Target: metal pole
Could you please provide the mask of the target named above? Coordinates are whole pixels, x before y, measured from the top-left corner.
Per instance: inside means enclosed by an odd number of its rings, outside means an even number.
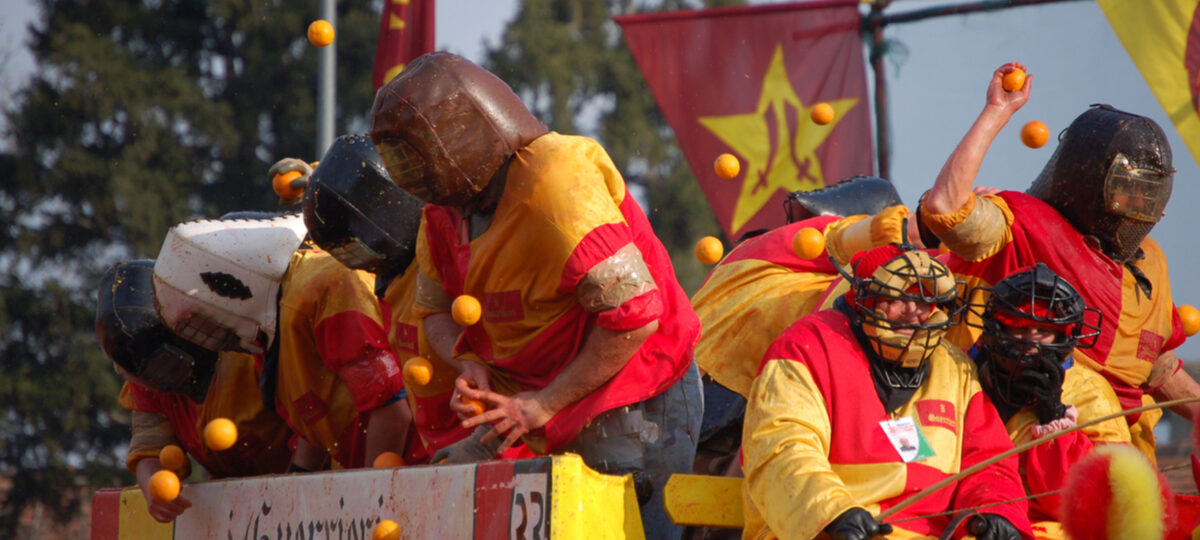
[[[872,4],[867,23],[872,33],[872,43],[870,49],[870,58],[873,70],[875,90],[874,98],[876,121],[876,136],[878,173],[880,177],[890,180],[890,159],[889,114],[887,104],[887,83],[884,62],[883,31],[883,9],[889,4],[891,0],[878,0]]]
[[[315,159],[319,161],[334,139],[334,128],[336,93],[335,73],[336,69],[336,55],[337,39],[333,43],[320,49],[319,56],[318,90],[317,97],[317,126]],[[320,17],[329,22],[337,30],[335,0],[320,0]]]

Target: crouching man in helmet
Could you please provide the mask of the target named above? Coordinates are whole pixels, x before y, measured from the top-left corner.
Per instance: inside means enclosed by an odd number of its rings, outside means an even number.
[[[120,395],[120,405],[132,412],[131,437],[125,466],[134,473],[145,496],[149,514],[159,522],[171,522],[192,505],[183,495],[167,503],[148,496],[149,477],[163,468],[158,456],[164,447],[177,444],[214,478],[283,473],[292,454],[288,443],[292,433],[273,407],[265,407],[259,392],[255,359],[251,355],[237,352],[213,352],[177,336],[162,323],[156,313],[152,280],[154,261],[136,260],[117,263],[102,276],[98,291],[96,333],[102,348],[125,382]],[[203,442],[203,428],[212,420],[225,417],[235,423],[239,443],[224,451],[212,451]],[[186,478],[190,470],[190,461],[185,460],[178,476]]]
[[[942,338],[957,316],[958,290],[953,276],[942,263],[909,246],[888,245],[857,254],[851,261],[853,288],[830,308],[798,320],[771,345],[750,391],[743,435],[746,538],[811,538],[823,532],[836,539],[864,539],[886,534],[939,535],[951,524],[947,511],[1016,499],[1023,495],[1015,457],[1002,460],[933,493],[897,514],[894,519],[917,518],[893,525],[877,523],[874,515],[951,475],[1013,447],[988,396],[982,393],[972,361]],[[983,539],[1015,539],[1030,532],[1025,501],[992,505],[967,519],[968,531]]]
[[[985,303],[969,307],[982,323],[982,338],[970,352],[979,369],[981,386],[995,405],[1015,446],[1121,411],[1119,400],[1102,376],[1074,362],[1073,350],[1092,348],[1100,333],[1101,313],[1087,306],[1075,288],[1041,262],[1032,268],[1009,276],[992,287]],[[1130,433],[1124,418],[1114,418],[1044,443],[1019,454],[1020,466],[1030,496],[1030,517],[1037,538],[1062,538],[1059,490],[1066,486],[1068,469],[1100,443],[1130,443]]]
[[[428,339],[438,355],[459,370],[451,404],[460,416],[469,417],[472,408],[457,398],[481,399],[491,410],[465,420],[466,427],[485,426],[482,433],[444,449],[450,462],[475,458],[461,446],[502,440],[500,452],[522,438],[535,452],[576,452],[593,468],[610,473],[632,472],[640,485],[642,516],[648,538],[678,537],[683,531],[666,520],[661,491],[670,473],[691,471],[701,415],[700,384],[691,354],[699,334],[699,322],[676,278],[667,253],[606,152],[592,139],[549,132],[502,80],[460,56],[435,52],[416,59],[377,93],[372,115],[372,137],[395,183],[428,203],[417,245],[417,304]],[[482,319],[464,330],[451,318],[451,302],[460,295],[471,295],[482,303]]]

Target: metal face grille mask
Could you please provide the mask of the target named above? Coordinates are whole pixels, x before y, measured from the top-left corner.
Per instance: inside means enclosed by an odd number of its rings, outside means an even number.
[[[1171,194],[1174,173],[1170,146],[1161,128],[1153,120],[1099,104],[1081,115],[1062,133],[1055,152],[1028,192],[1056,209],[1081,233],[1095,237],[1105,253],[1118,262],[1126,262],[1136,257],[1142,241],[1160,218]]]
[[[788,224],[813,217],[834,215],[843,217],[864,214],[873,215],[890,206],[902,204],[900,197],[892,183],[880,177],[866,176],[857,176],[842,181],[832,186],[810,191],[797,191],[789,194],[783,202]]]
[[[415,256],[415,247],[424,203],[392,182],[374,145],[365,135],[344,135],[335,140],[311,176],[303,201],[304,221],[313,241],[349,268],[362,269],[378,274],[390,269],[407,268]]]
[[[976,361],[980,369],[981,383],[992,399],[1013,409],[1018,409],[1034,404],[1039,398],[1038,391],[1060,387],[1065,373],[1064,363],[1075,348],[1091,348],[1100,332],[1101,312],[1086,307],[1082,298],[1073,286],[1040,262],[1032,268],[1009,276],[994,286],[985,304],[972,304],[969,308],[983,322],[975,326],[983,329]],[[1021,337],[1020,329],[1033,327],[1054,335],[1053,342],[1045,343]]]
[[[921,251],[903,249],[899,246],[889,245],[871,250],[857,256],[853,262],[855,279],[851,300],[858,324],[867,338],[877,358],[908,368],[921,367],[936,350],[949,327],[955,323],[960,309],[958,302],[958,286],[949,270],[940,262]],[[932,309],[928,317],[922,321],[899,320],[890,318],[881,304],[885,301],[896,301],[930,305]]]
[[[197,402],[204,401],[215,370],[217,355],[173,334],[158,318],[154,304],[154,293],[152,283],[153,261],[140,260],[120,263],[114,266],[102,277],[98,294],[96,334],[106,355],[125,373],[129,374],[140,384],[157,391],[187,395]]]

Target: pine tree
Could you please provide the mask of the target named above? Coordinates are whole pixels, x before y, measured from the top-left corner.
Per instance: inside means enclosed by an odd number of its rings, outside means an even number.
[[[12,488],[0,494],[0,537],[15,537],[21,511],[33,504],[44,504],[64,520],[78,506],[78,494],[133,481],[123,469],[123,445],[128,439],[128,415],[117,405],[119,382],[94,337],[95,285],[102,270],[119,259],[155,256],[169,225],[194,217],[212,217],[231,210],[279,208],[265,172],[278,157],[292,156],[313,160],[316,49],[305,41],[305,28],[316,16],[316,3],[238,0],[41,0],[41,17],[29,37],[38,68],[7,113],[9,147],[0,159],[6,173],[0,179],[0,476],[12,480]],[[372,54],[379,15],[378,1],[338,1],[339,73],[338,104],[343,125],[364,127],[373,97],[370,81]]]

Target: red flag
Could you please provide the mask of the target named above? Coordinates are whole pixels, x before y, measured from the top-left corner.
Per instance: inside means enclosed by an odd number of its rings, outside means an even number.
[[[785,219],[782,202],[787,192],[820,188],[854,175],[872,174],[874,167],[858,0],[840,0],[647,14],[617,17],[633,54],[727,236],[734,238],[750,229],[782,225]],[[742,167],[734,179],[722,179],[715,174],[712,163],[722,153],[734,153]],[[833,122],[820,126],[810,119],[811,109],[819,102],[829,103],[837,113]]]
[[[386,0],[383,8],[373,74],[373,85],[376,90],[395,76],[413,59],[434,49],[435,31],[435,9],[434,0]]]

